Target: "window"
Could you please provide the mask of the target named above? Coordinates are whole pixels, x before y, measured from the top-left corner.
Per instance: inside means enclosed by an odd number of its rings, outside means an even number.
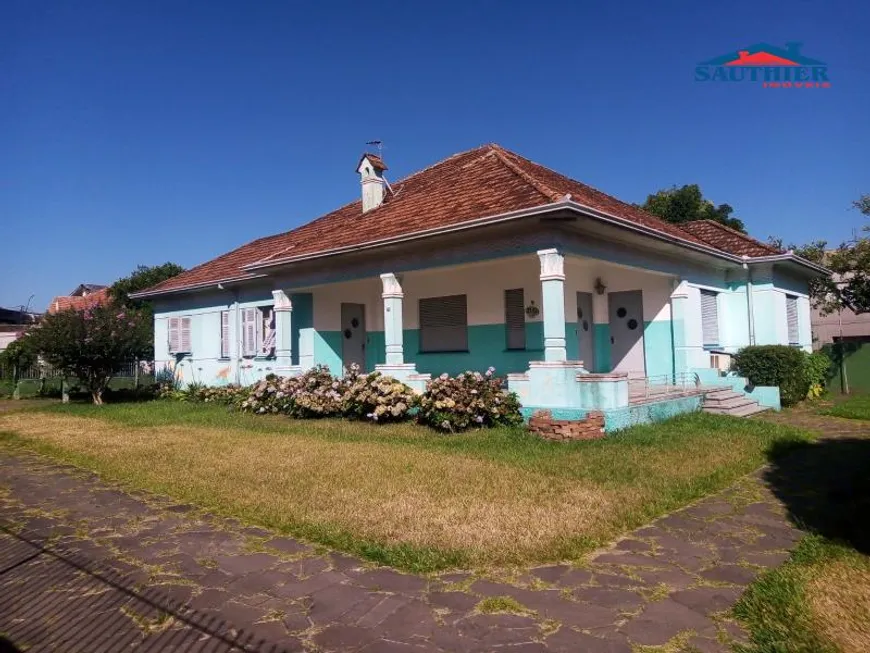
[[[786,295],[786,308],[788,335],[788,342],[792,345],[798,345],[800,340],[799,334],[798,319],[797,296]]]
[[[717,301],[718,295],[715,291],[701,290],[702,339],[703,337],[703,347],[719,347],[718,303]]]
[[[521,288],[505,290],[505,315],[506,337],[506,348],[510,350],[522,350],[526,348],[524,300],[524,290]]]
[[[220,332],[221,358],[230,358],[230,331],[229,327],[230,321],[230,311],[221,311],[221,330]]]
[[[270,356],[274,354],[276,336],[275,325],[275,319],[273,306],[242,309],[242,348],[243,356],[249,357],[258,356]]]
[[[170,353],[174,354],[191,353],[191,318],[189,317],[175,317],[169,318],[168,341]]]
[[[419,303],[420,347],[421,352],[452,352],[468,350],[467,320],[467,295],[452,295],[454,296],[437,297],[421,299]]]

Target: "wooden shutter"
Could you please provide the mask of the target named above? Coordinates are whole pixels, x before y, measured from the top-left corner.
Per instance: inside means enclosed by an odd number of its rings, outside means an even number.
[[[255,356],[257,353],[257,316],[258,310],[255,308],[247,308],[242,310],[242,321],[243,353],[244,356]]]
[[[797,297],[786,295],[786,307],[788,331],[788,340],[789,344],[799,344],[798,312],[797,305]]]
[[[506,349],[526,349],[525,328],[525,313],[524,290],[521,288],[505,290],[505,310],[506,344]]]
[[[261,324],[263,325],[263,332],[261,352],[264,355],[272,355],[274,351],[276,339],[275,320],[275,314],[274,309],[270,307],[262,310]]]
[[[228,311],[221,311],[221,321],[220,344],[220,354],[222,358],[229,358],[230,354],[230,331],[229,327],[230,323],[229,317],[231,313]]]
[[[467,316],[467,300],[466,295],[454,295],[452,296],[438,297],[421,299],[419,303],[420,331],[420,349],[424,352],[439,352],[468,351]]]
[[[180,352],[189,353],[192,351],[191,340],[191,317],[182,317],[180,320]]]
[[[701,307],[702,319],[703,345],[706,347],[719,345],[718,305],[716,292],[705,290],[701,290]]]
[[[180,318],[173,317],[168,320],[168,345],[170,353],[175,353],[180,351]]]

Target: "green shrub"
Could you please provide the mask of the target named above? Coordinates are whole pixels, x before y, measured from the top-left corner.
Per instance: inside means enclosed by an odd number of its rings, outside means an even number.
[[[812,399],[818,398],[822,394],[829,375],[829,371],[831,367],[831,360],[828,356],[821,352],[816,352],[809,354],[805,354],[804,370],[806,381],[809,387],[808,389],[807,398]]]
[[[344,392],[342,403],[342,411],[345,416],[354,419],[364,419],[380,422],[400,421],[409,418],[411,409],[415,407],[418,398],[412,389],[400,381],[388,376],[383,376],[379,371],[360,375],[358,366],[352,365],[343,378]]]
[[[470,428],[502,425],[515,426],[522,423],[522,417],[519,411],[520,405],[516,394],[502,389],[502,379],[493,376],[494,368],[489,368],[485,374],[466,372],[452,378],[444,374],[428,383],[426,392],[421,396],[418,419],[421,423],[443,431],[454,432]]]
[[[779,386],[782,406],[792,406],[806,397],[809,389],[809,384],[806,373],[805,352],[797,348],[783,345],[763,345],[744,347],[733,358],[734,369],[742,376],[746,377],[752,385],[765,386]]]

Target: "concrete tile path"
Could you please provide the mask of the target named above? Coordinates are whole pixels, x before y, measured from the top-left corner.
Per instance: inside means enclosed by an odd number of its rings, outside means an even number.
[[[637,530],[582,566],[558,564],[489,576],[458,572],[423,577],[372,566],[355,558],[213,516],[147,493],[126,493],[101,482],[97,477],[29,454],[0,454],[0,634],[28,651],[220,651],[243,650],[406,652],[446,651],[563,652],[630,652],[635,645],[676,645],[686,650],[723,651],[745,635],[722,615],[761,570],[781,563],[801,534],[786,521],[781,508],[756,475],[727,490]],[[479,609],[487,597],[510,597],[524,609],[518,613],[487,614]]]

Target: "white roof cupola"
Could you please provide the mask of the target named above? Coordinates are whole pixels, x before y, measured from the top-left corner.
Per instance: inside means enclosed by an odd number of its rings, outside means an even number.
[[[366,153],[360,159],[357,170],[360,175],[362,195],[362,205],[363,213],[378,207],[383,203],[387,182],[383,175],[387,167],[379,155]]]

